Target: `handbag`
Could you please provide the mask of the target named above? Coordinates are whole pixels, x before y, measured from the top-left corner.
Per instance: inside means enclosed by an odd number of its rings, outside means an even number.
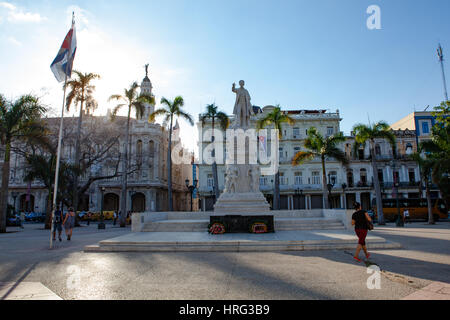
[[[374,228],[374,226],[372,222],[368,220],[366,220],[367,222],[367,227],[369,231],[372,231]]]

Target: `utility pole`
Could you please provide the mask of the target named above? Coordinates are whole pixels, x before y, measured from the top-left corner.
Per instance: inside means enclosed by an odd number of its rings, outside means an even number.
[[[443,51],[441,46],[439,43],[439,46],[437,50],[438,56],[441,66],[443,82],[444,87],[444,91],[445,101],[448,101],[448,98],[446,81],[444,69],[444,65],[443,61],[444,61]]]

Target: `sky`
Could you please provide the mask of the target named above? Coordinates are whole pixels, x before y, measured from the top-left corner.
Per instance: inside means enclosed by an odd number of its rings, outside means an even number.
[[[28,93],[38,94],[54,116],[59,115],[63,97],[61,86],[53,76],[50,67],[70,26],[71,12],[75,12],[78,47],[73,69],[100,74],[101,80],[95,81],[96,89],[95,96],[100,105],[95,114],[102,115],[115,104],[108,102],[108,96],[120,93],[134,81],[141,82],[145,75],[144,64],[149,64],[149,74],[157,102],[163,97],[171,99],[179,95],[184,97],[186,109],[196,120],[207,104],[215,103],[225,112],[232,114],[235,96],[231,91],[231,83],[244,79],[255,106],[279,105],[284,109],[326,109],[334,113],[338,108],[342,117],[341,130],[348,134],[355,123],[383,120],[393,123],[412,112],[439,105],[444,98],[441,71],[436,52],[437,44],[441,43],[445,56],[450,56],[450,0],[369,0],[282,0],[274,1],[252,0],[174,0],[156,1],[120,0],[58,1],[52,0],[0,1],[0,92],[11,100]],[[190,150],[195,148],[197,132],[181,121],[181,139]],[[367,7],[377,5],[380,9],[381,29],[369,29]],[[446,61],[445,70],[450,78],[450,65]],[[73,109],[67,116],[75,114]]]

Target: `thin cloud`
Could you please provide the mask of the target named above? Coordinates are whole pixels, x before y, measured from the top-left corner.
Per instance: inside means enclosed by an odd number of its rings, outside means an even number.
[[[7,38],[8,42],[16,46],[22,46],[22,43],[13,37],[11,36]]]
[[[0,2],[0,9],[3,8],[6,13],[6,21],[13,23],[38,23],[47,20],[47,18],[42,16],[38,13],[27,12],[22,9],[17,7],[9,2]],[[0,13],[1,15],[1,10]]]

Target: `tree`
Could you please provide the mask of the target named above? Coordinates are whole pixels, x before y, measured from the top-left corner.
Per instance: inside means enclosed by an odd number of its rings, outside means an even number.
[[[53,149],[50,155],[32,154],[26,156],[27,165],[27,169],[24,181],[30,182],[35,181],[39,181],[43,183],[48,192],[45,223],[45,229],[51,229],[51,220],[52,206],[56,165],[56,155]],[[61,161],[60,164],[58,184],[59,188],[58,189],[57,203],[60,203],[64,198],[63,190],[67,190],[69,177],[72,170],[76,170],[77,169],[65,162]]]
[[[276,106],[273,111],[268,114],[263,118],[257,121],[257,130],[260,130],[268,126],[273,126],[278,132],[278,137],[281,141],[282,135],[282,125],[286,123],[289,124],[293,124],[294,120],[285,112],[281,111],[280,106]],[[280,178],[279,180],[280,174],[277,166],[277,171],[275,175],[274,191],[273,208],[275,210],[280,210]],[[278,150],[272,150],[272,154],[274,152],[278,152]]]
[[[181,96],[177,96],[173,101],[171,101],[163,97],[161,100],[163,107],[159,109],[152,113],[149,117],[149,121],[153,122],[157,116],[164,116],[164,125],[169,125],[168,165],[168,191],[169,207],[169,211],[173,211],[173,205],[172,182],[172,161],[171,157],[172,151],[172,139],[173,125],[174,117],[182,118],[188,122],[191,126],[195,125],[191,115],[185,112],[182,108],[184,105],[184,100]]]
[[[355,139],[358,144],[365,146],[366,142],[369,142],[370,155],[373,174],[374,188],[375,188],[377,209],[378,219],[378,224],[383,225],[385,224],[383,212],[383,208],[381,190],[379,181],[375,155],[375,139],[383,139],[387,140],[390,144],[393,150],[394,162],[396,157],[396,141],[395,136],[386,122],[381,121],[372,125],[358,124],[353,127],[353,131],[355,132]]]
[[[308,136],[305,140],[304,147],[309,151],[299,151],[294,157],[291,165],[296,166],[313,159],[317,157],[321,159],[322,171],[323,196],[325,208],[330,208],[327,193],[326,163],[327,158],[333,158],[345,165],[348,165],[348,160],[343,151],[337,147],[338,144],[345,141],[346,139],[342,133],[335,134],[324,138],[315,127],[311,127],[308,131]]]
[[[123,153],[124,155],[123,160],[122,177],[121,204],[120,227],[126,227],[127,207],[126,203],[127,195],[127,181],[129,165],[128,153],[129,143],[129,135],[131,114],[131,110],[135,109],[136,118],[139,119],[144,115],[145,108],[145,104],[154,104],[155,100],[154,96],[148,95],[139,95],[138,92],[139,85],[135,82],[131,84],[130,89],[124,89],[124,95],[112,95],[109,99],[110,102],[112,100],[123,101],[115,107],[112,113],[112,120],[114,120],[119,110],[124,107],[128,107],[125,137],[125,144],[123,148]]]
[[[424,157],[422,157],[423,147],[419,146],[419,152],[412,154],[411,156],[414,161],[416,161],[420,168],[421,184],[425,185],[427,203],[428,213],[428,224],[435,224],[435,223],[432,211],[432,205],[430,189],[430,183],[432,174],[432,169],[434,165],[434,161],[432,159],[428,159]]]
[[[445,101],[440,106],[433,108],[436,110],[432,113],[436,118],[436,122],[432,129],[431,140],[423,142],[422,146],[428,158],[434,160],[434,164],[432,170],[432,179],[434,183],[436,183],[440,190],[448,208],[450,205],[450,101]]]
[[[75,144],[74,165],[79,168],[80,164],[80,146],[83,110],[94,111],[97,107],[97,103],[93,97],[93,93],[95,89],[95,86],[91,85],[91,81],[101,78],[99,75],[92,73],[84,73],[74,70],[74,72],[78,79],[72,79],[66,82],[65,88],[70,88],[70,91],[67,96],[66,101],[66,110],[69,111],[73,102],[76,105],[80,104],[79,116],[78,120],[77,133]],[[75,212],[77,212],[79,202],[78,185],[78,175],[74,179],[72,201]]]
[[[220,121],[219,122],[220,130],[224,131],[228,128],[229,124],[229,119],[227,115],[223,112],[218,111],[218,107],[214,104],[206,105],[206,112],[200,116],[200,118],[203,127],[208,119],[211,119],[212,125],[212,143],[214,143],[215,139],[214,133],[216,120]],[[217,165],[215,155],[215,149],[213,146],[213,154],[214,158],[213,163],[214,187],[214,191],[217,200],[220,195],[218,183],[218,178]]]
[[[47,109],[41,105],[37,97],[30,95],[25,95],[13,102],[9,102],[0,94],[0,141],[4,148],[4,160],[2,168],[2,182],[0,192],[0,233],[6,233],[6,225],[7,205],[10,171],[10,158],[12,145],[26,142],[33,143],[46,143],[46,130],[40,119]]]

